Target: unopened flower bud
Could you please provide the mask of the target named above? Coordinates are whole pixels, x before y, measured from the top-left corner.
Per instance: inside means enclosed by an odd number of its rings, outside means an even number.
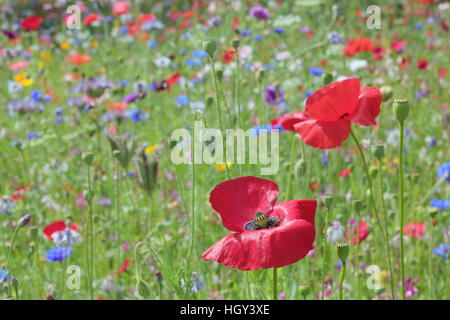
[[[305,300],[308,295],[309,295],[310,291],[310,286],[307,284],[300,284],[299,287],[299,291],[301,295]]]
[[[300,177],[304,175],[306,172],[307,166],[306,161],[302,158],[297,161],[294,168],[295,175],[296,177]]]
[[[376,178],[379,172],[378,168],[372,167],[370,169],[370,174],[373,179]]]
[[[264,69],[258,69],[256,72],[256,79],[258,82],[262,81],[262,80],[264,77],[265,73]]]
[[[391,99],[393,95],[393,91],[392,87],[388,86],[383,86],[380,89],[381,94],[382,92],[382,100],[383,102],[387,101]]]
[[[328,210],[330,209],[334,198],[332,195],[324,195],[322,201],[323,199],[323,203]]]
[[[327,73],[326,73],[323,78],[323,82],[325,86],[326,85],[330,84],[333,80],[333,76],[331,74]]]
[[[338,241],[336,244],[337,248],[337,252],[339,259],[343,262],[345,262],[348,257],[349,253],[350,246],[348,241]]]
[[[143,280],[139,280],[137,284],[137,291],[139,295],[143,298],[148,298],[150,295],[150,288],[149,284],[145,281]]]
[[[240,40],[238,38],[234,38],[231,43],[233,48],[237,49],[240,45]]]
[[[204,40],[202,44],[203,48],[203,50],[207,52],[211,59],[212,58],[214,57],[214,54],[217,48],[217,43],[215,40],[209,39],[211,40]]]
[[[82,153],[82,159],[87,165],[91,165],[93,161],[94,156],[92,152],[84,152],[86,153]]]
[[[31,214],[27,213],[29,214],[24,215],[18,222],[18,227],[20,228],[25,226],[30,222],[31,218]]]
[[[376,159],[380,160],[384,157],[385,149],[385,145],[383,144],[374,144],[376,145],[372,145],[372,152]]]
[[[406,120],[409,114],[409,110],[410,108],[409,103],[407,99],[395,99],[393,105],[393,110],[396,120],[402,123]]]

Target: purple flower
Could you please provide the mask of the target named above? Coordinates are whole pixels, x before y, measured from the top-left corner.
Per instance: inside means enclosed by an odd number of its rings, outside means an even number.
[[[264,7],[260,6],[255,6],[250,9],[250,15],[256,19],[259,20],[268,20],[269,16],[269,13]]]
[[[280,89],[277,88],[273,86],[267,86],[265,90],[265,101],[269,104],[273,105],[274,104],[278,104],[284,101],[284,92]]]
[[[145,94],[137,92],[134,92],[128,95],[124,98],[123,102],[128,103],[126,104],[132,103],[137,100],[140,99],[142,99],[145,95]]]

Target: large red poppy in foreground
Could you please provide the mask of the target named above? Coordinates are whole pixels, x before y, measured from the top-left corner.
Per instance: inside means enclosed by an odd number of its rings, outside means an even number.
[[[292,200],[280,203],[276,203],[279,191],[277,184],[269,180],[253,177],[242,177],[218,184],[210,194],[210,202],[214,210],[218,212],[221,217],[224,227],[234,232],[224,237],[203,253],[202,258],[207,261],[213,260],[229,267],[245,270],[254,270],[264,268],[282,267],[296,262],[304,257],[312,249],[315,236],[314,219],[317,204],[317,200]],[[261,212],[265,214],[268,220],[277,221],[273,226],[257,230],[250,230],[247,225],[253,221],[257,212]]]
[[[360,79],[354,78],[345,80],[332,83],[320,89],[309,96],[306,102],[306,114],[310,119],[305,121],[301,121],[294,125],[294,129],[301,137],[306,144],[319,149],[328,149],[340,147],[343,141],[349,137],[352,122],[362,126],[369,126],[376,125],[375,119],[379,115],[382,98],[381,92],[376,87],[360,87]]]

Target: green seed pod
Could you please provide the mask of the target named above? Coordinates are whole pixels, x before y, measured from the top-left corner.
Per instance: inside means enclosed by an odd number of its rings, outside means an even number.
[[[379,172],[378,168],[372,167],[370,169],[370,174],[372,178],[372,179],[376,178]]]
[[[237,49],[240,45],[240,40],[238,38],[234,38],[231,43],[233,48]]]
[[[202,44],[203,50],[207,52],[211,59],[212,58],[213,58],[215,53],[217,49],[217,43],[215,40],[211,39],[209,40],[204,40]]]
[[[327,73],[323,76],[323,81],[324,85],[326,85],[330,84],[333,80],[333,76],[331,74]]]
[[[396,120],[402,123],[406,120],[409,114],[410,107],[407,99],[395,99],[393,105],[393,110]]]
[[[209,108],[213,106],[214,102],[214,97],[212,96],[207,96],[206,101],[206,106]]]
[[[322,198],[323,203],[328,210],[330,209],[334,198],[332,195],[327,195],[323,196],[323,200]]]
[[[352,201],[352,205],[355,212],[356,211],[358,213],[362,211],[363,207],[363,203],[362,200],[358,199],[356,199]]]
[[[309,295],[310,291],[310,286],[307,284],[303,284],[299,285],[299,291],[300,293],[304,300]]]
[[[339,258],[342,262],[345,262],[348,257],[349,253],[350,246],[348,241],[339,241],[336,243],[337,249],[337,254]]]
[[[150,295],[150,288],[149,284],[145,281],[143,280],[139,280],[137,284],[137,291],[139,295],[143,298],[148,298]]]
[[[383,159],[385,151],[385,145],[383,144],[374,144],[376,145],[372,145],[372,154],[379,160]]]
[[[391,99],[393,95],[393,91],[392,87],[388,86],[383,86],[380,89],[381,94],[382,92],[382,100],[383,102],[387,101]]]
[[[92,152],[84,152],[86,153],[82,153],[82,159],[87,165],[91,165],[93,161],[94,156]]]
[[[300,177],[305,175],[307,167],[306,161],[302,158],[297,161],[294,168],[294,172],[296,177]]]
[[[216,69],[216,74],[219,81],[222,81],[224,72],[223,69],[218,69],[217,71]]]

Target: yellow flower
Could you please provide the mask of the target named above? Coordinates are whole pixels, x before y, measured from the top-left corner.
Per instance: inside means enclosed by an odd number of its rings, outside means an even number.
[[[148,154],[153,154],[155,151],[159,146],[159,144],[154,144],[156,145],[149,146],[145,149],[145,153]]]
[[[26,73],[18,73],[20,74],[16,74],[14,78],[14,81],[20,84],[25,87],[27,87],[31,85],[34,81],[34,80],[29,77]]]
[[[41,69],[43,69],[45,64],[44,63],[42,60],[40,60],[37,65],[39,65],[37,66]]]
[[[62,42],[60,45],[60,48],[65,51],[69,49],[70,47],[70,43],[66,42]]]
[[[226,165],[226,166],[225,168],[225,164],[215,164],[214,166],[217,170],[222,172],[226,170],[226,167],[228,168],[231,167],[232,162],[231,164],[231,162],[227,162]]]
[[[51,59],[51,54],[48,52],[41,52],[40,54],[40,58],[44,61],[50,61]]]
[[[96,41],[92,41],[90,45],[92,49],[93,48],[96,48],[98,46],[98,42]]]

